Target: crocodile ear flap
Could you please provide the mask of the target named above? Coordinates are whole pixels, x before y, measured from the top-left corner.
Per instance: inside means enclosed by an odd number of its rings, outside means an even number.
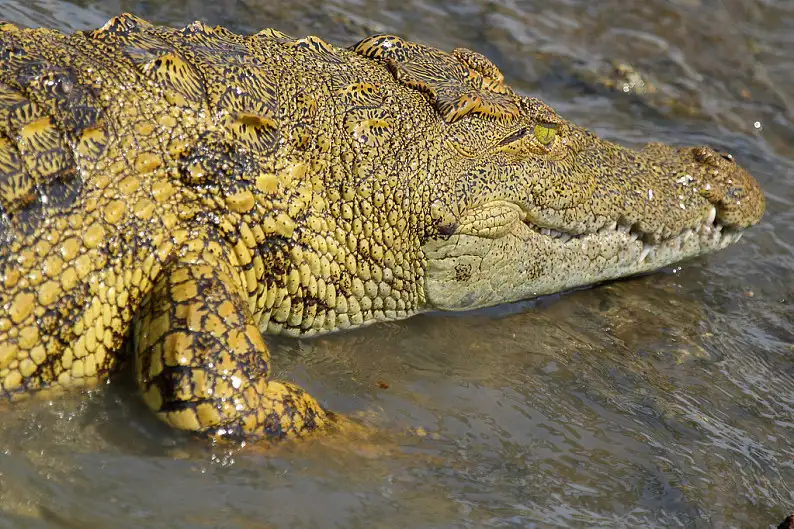
[[[455,49],[451,55],[431,47],[406,41],[393,35],[378,35],[363,40],[353,47],[353,51],[369,58],[382,60],[393,74],[396,80],[404,85],[422,92],[447,123],[452,123],[471,113],[477,115],[499,119],[514,119],[520,112],[516,95],[503,84],[503,76],[496,66],[483,56],[465,48]]]

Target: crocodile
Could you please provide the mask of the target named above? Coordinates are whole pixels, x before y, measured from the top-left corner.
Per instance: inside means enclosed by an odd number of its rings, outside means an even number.
[[[295,384],[271,377],[270,352],[263,335],[311,336],[406,317],[425,311],[461,311],[544,295],[649,271],[727,247],[761,219],[765,202],[758,183],[730,156],[705,146],[675,147],[653,142],[637,150],[613,143],[563,118],[541,100],[514,92],[489,58],[463,47],[449,53],[392,35],[374,35],[343,49],[314,36],[294,38],[271,28],[246,36],[196,21],[180,29],[155,25],[125,13],[97,29],[67,34],[0,23],[0,396],[11,403],[30,395],[55,395],[105,380],[129,353],[142,398],[158,417],[175,428],[217,439],[265,440],[304,436],[333,426],[340,418]]]

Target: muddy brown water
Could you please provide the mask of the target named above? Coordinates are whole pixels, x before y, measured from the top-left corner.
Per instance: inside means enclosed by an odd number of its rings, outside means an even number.
[[[28,403],[0,411],[0,528],[199,528],[716,527],[770,527],[794,509],[794,113],[794,4],[788,0],[517,1],[324,0],[126,1],[0,0],[0,17],[19,24],[73,30],[95,27],[125,10],[159,23],[181,26],[197,18],[246,33],[270,26],[295,35],[314,34],[338,44],[350,44],[370,32],[389,31],[443,48],[470,47],[491,56],[517,90],[543,98],[565,116],[609,138],[632,145],[655,141],[689,144],[707,143],[730,152],[762,182],[769,208],[763,222],[728,250],[644,277],[484,311],[453,315],[434,314],[309,341],[274,340],[277,374],[301,383],[331,408],[354,417],[375,433],[365,438],[327,439],[264,450],[216,448],[169,431],[147,412],[122,374],[100,389],[50,402]],[[645,76],[646,88],[604,83],[614,69],[612,60]]]

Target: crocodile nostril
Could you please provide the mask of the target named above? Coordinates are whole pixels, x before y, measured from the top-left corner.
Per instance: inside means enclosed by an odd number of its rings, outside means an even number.
[[[715,167],[719,167],[719,157],[731,164],[735,164],[734,158],[731,154],[718,151],[706,146],[699,146],[692,149],[693,156],[696,162]]]
[[[703,146],[695,147],[692,150],[695,161],[702,163],[707,163],[711,160],[713,156],[713,152],[710,148]]]

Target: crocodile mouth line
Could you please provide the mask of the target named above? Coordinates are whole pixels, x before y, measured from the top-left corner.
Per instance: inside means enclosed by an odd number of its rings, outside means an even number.
[[[676,250],[682,250],[683,246],[694,238],[698,240],[701,246],[712,248],[718,247],[723,248],[741,239],[744,231],[731,228],[716,220],[717,213],[716,208],[712,206],[709,216],[699,224],[693,227],[686,228],[674,235],[662,238],[656,233],[650,233],[637,229],[635,224],[621,223],[613,220],[608,222],[596,231],[575,234],[552,228],[538,226],[527,218],[522,222],[534,232],[558,242],[566,248],[578,244],[583,244],[585,239],[600,236],[607,237],[622,233],[628,245],[639,241],[643,246],[638,258],[637,262],[642,263],[657,250],[663,247],[671,247]]]

